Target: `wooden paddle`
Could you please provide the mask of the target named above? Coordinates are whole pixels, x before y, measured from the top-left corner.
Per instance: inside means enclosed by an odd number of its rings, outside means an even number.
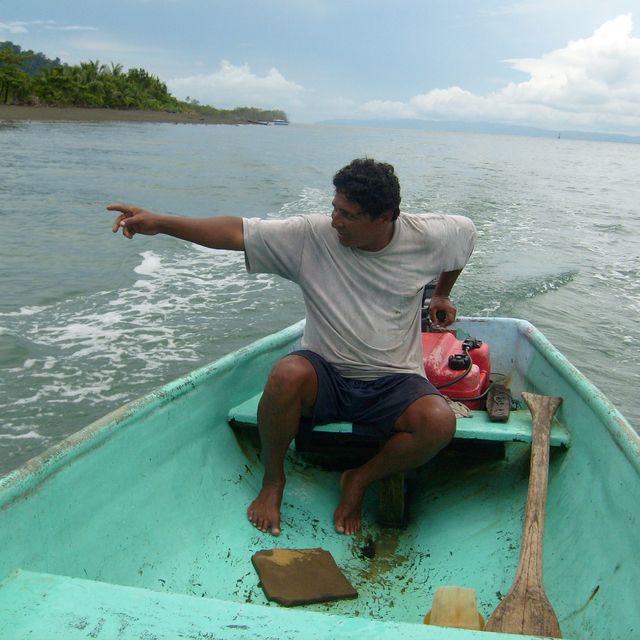
[[[549,436],[552,417],[563,399],[555,397],[542,396],[524,392],[522,395],[532,414],[533,427],[530,476],[523,530],[520,558],[514,582],[508,593],[496,609],[485,626],[486,631],[542,636],[561,637],[559,622],[553,609],[544,591],[543,580],[543,539],[549,460]]]

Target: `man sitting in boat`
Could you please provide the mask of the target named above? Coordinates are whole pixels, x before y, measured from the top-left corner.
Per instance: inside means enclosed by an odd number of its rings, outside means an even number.
[[[234,217],[190,218],[160,215],[125,204],[112,204],[107,209],[120,212],[113,225],[114,233],[121,229],[125,237],[163,233],[211,248],[244,251],[248,273],[273,273],[293,281],[301,287],[306,307],[306,323],[300,349],[279,360],[270,373],[257,411],[264,469],[262,489],[248,508],[248,518],[257,529],[277,536],[280,532],[280,510],[285,485],[284,458],[298,430],[338,421],[353,421],[355,431],[387,439],[377,454],[362,466],[345,471],[341,479],[341,498],[334,514],[334,526],[338,533],[352,534],[360,530],[362,504],[366,489],[376,480],[423,465],[453,439],[456,419],[444,398],[424,376],[420,335],[422,290],[427,283],[438,277],[430,308],[431,322],[445,326],[455,321],[456,310],[448,295],[473,250],[476,234],[474,224],[466,217],[400,213],[400,187],[392,165],[358,158],[335,174],[332,216],[316,214],[273,220]]]

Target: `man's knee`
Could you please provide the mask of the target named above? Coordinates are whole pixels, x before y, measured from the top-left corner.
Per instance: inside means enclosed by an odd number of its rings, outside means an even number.
[[[441,448],[449,444],[455,435],[456,427],[456,417],[444,398],[438,395],[430,395],[419,398],[403,413],[396,423],[396,430],[412,432],[430,444]]]
[[[314,405],[317,388],[317,377],[313,366],[305,357],[292,355],[279,360],[269,374],[265,388],[265,393],[275,399],[286,402],[296,397],[300,397],[304,405]]]

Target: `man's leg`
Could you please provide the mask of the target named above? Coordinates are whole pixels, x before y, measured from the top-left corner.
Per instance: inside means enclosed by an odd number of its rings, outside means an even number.
[[[255,527],[264,532],[269,532],[275,535],[280,535],[280,508],[285,484],[284,459],[289,446],[298,431],[301,416],[311,416],[317,393],[317,378],[314,368],[306,358],[294,354],[284,358],[275,365],[268,378],[258,409],[258,425],[261,443],[264,472],[262,487],[257,497],[250,505],[247,512],[249,519]]]
[[[450,442],[455,434],[456,422],[455,416],[445,400],[439,395],[426,395],[416,400],[403,412],[394,425],[394,433],[375,456],[359,468],[349,470],[344,473],[341,480],[341,500],[334,514],[335,529],[340,533],[353,534],[361,528],[361,512],[364,495],[367,488],[374,482],[398,472],[410,470],[424,464]]]

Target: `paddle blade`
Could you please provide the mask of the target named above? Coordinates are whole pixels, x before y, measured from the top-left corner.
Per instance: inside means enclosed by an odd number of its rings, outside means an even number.
[[[562,398],[553,396],[545,396],[526,392],[522,392],[522,396],[529,408],[535,421],[537,420],[543,429],[548,432],[550,428],[553,416],[562,402]]]
[[[510,592],[503,600],[493,613],[485,627],[485,631],[497,632],[558,638],[562,638],[559,622],[551,605],[544,593],[537,589],[526,593]]]

